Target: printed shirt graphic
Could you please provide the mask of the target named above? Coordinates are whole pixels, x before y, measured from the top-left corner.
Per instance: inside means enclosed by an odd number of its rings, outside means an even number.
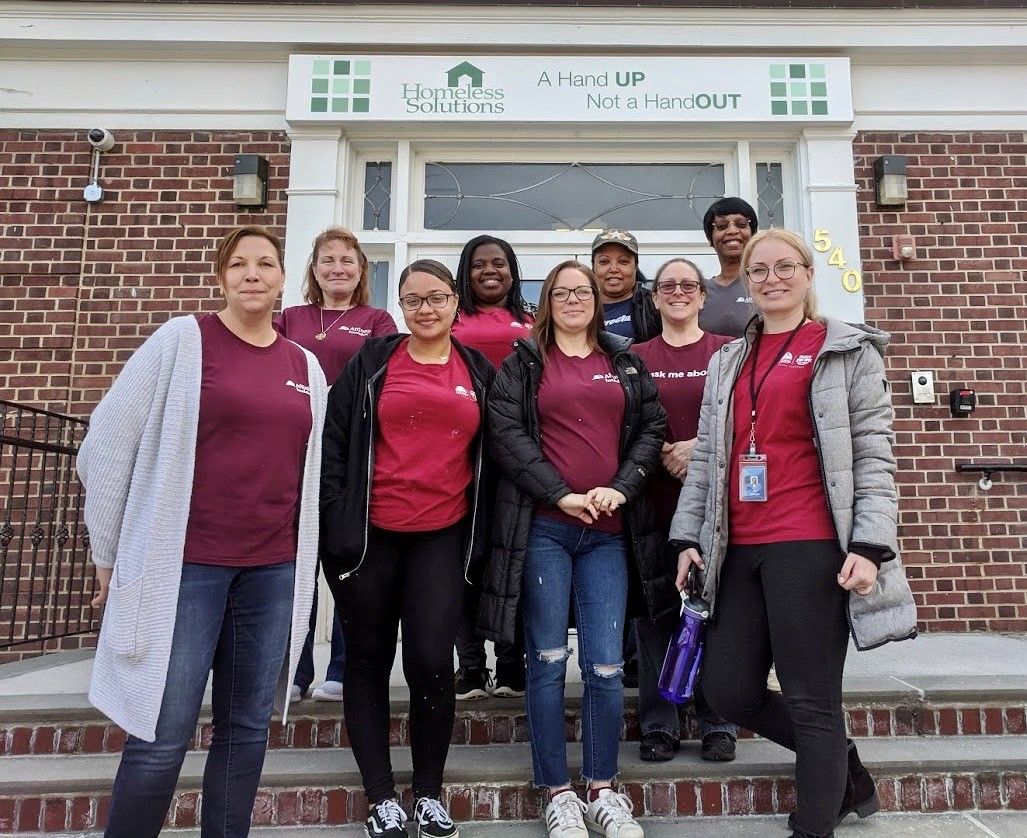
[[[480,425],[480,409],[468,368],[455,349],[445,365],[424,365],[410,357],[405,339],[398,345],[388,362],[383,389],[378,403],[374,471],[371,492],[370,520],[374,526],[391,531],[429,531],[454,525],[468,513],[467,490],[473,479],[471,447]]]
[[[757,452],[767,456],[768,501],[755,503],[739,501],[739,458],[749,447],[751,400],[749,388],[752,353],[746,360],[734,389],[734,433],[730,466],[729,504],[730,542],[738,544],[758,544],[817,539],[835,540],[837,536],[830,516],[818,458],[813,442],[813,432],[809,410],[809,392],[814,366],[813,362],[825,339],[826,326],[811,321],[801,328],[786,354],[770,373],[758,397],[756,432]],[[757,385],[788,338],[789,332],[762,336],[756,379]]]
[[[319,307],[313,304],[286,308],[274,321],[275,327],[281,334],[312,352],[319,361],[329,387],[333,384],[347,363],[359,350],[367,338],[397,333],[396,323],[387,311],[369,306],[357,306],[345,312],[325,310],[323,316],[326,338],[320,342],[314,338],[321,330],[322,319]]]
[[[306,359],[301,350],[280,336],[269,347],[256,347],[235,336],[214,313],[201,318],[202,377],[193,486],[184,553],[185,562],[238,567],[271,564],[295,560],[300,484],[312,422]]]
[[[506,308],[487,308],[473,314],[461,313],[454,324],[452,334],[464,345],[481,351],[497,369],[512,350],[513,341],[522,338],[530,337],[533,318],[527,314],[523,320],[519,320]]]
[[[699,340],[681,347],[671,346],[660,336],[632,348],[644,361],[658,389],[660,400],[668,415],[667,442],[675,442],[693,439],[697,436],[699,416],[709,361],[719,348],[733,338],[706,332]],[[681,488],[681,481],[672,477],[661,465],[650,485],[650,497],[657,515],[658,525],[664,530],[669,530],[670,522],[676,507]]]
[[[751,298],[743,279],[740,277],[727,286],[721,286],[714,279],[707,282],[708,290],[706,300],[699,314],[699,326],[705,331],[734,338],[741,337],[754,312]]]
[[[604,329],[609,332],[634,340],[635,336],[633,325],[631,321],[632,298],[626,300],[603,305]]]
[[[609,486],[619,467],[619,441],[624,419],[625,397],[622,385],[614,372],[610,358],[596,351],[585,358],[569,357],[554,345],[549,351],[540,383],[537,401],[541,427],[543,455],[557,470],[574,493],[585,492],[599,486]],[[621,531],[620,513],[610,517],[603,515],[592,527],[616,534]],[[555,507],[538,507],[537,513],[567,523],[582,525],[581,521],[564,513]]]

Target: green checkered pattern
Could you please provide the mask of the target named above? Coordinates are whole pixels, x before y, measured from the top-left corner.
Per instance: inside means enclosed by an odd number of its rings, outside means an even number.
[[[822,116],[828,114],[826,71],[825,64],[770,64],[770,90],[771,114],[775,116]]]
[[[371,64],[370,60],[318,59],[313,62],[311,85],[310,113],[329,113],[340,114],[369,112]]]

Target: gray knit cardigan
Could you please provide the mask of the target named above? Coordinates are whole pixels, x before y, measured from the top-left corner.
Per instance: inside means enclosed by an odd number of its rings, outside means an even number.
[[[98,566],[114,568],[97,647],[89,695],[90,702],[131,735],[153,742],[166,682],[175,623],[194,468],[202,368],[200,329],[195,316],[175,317],[155,331],[131,357],[93,413],[77,459],[78,473],[86,489],[84,511],[93,560]],[[285,719],[289,690],[307,632],[316,575],[321,444],[327,389],[323,372],[313,355],[306,351],[313,423],[307,446],[301,498],[291,630],[290,653],[282,672],[276,707]]]

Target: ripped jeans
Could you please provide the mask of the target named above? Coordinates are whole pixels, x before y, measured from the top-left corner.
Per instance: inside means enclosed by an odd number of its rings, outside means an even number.
[[[522,611],[526,644],[527,670],[527,708],[535,785],[542,787],[558,787],[569,783],[565,717],[565,683],[569,608],[573,608],[578,642],[578,657],[584,685],[581,717],[583,757],[582,778],[607,782],[617,775],[618,743],[623,720],[623,640],[628,581],[624,537],[536,516],[532,523],[522,579]]]

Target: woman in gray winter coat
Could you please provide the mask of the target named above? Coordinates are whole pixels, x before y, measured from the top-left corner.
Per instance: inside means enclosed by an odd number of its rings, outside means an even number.
[[[753,236],[742,255],[742,269],[757,311],[743,338],[726,345],[710,360],[697,441],[670,531],[679,550],[677,585],[681,589],[693,564],[704,571],[704,591],[712,610],[706,645],[704,693],[710,706],[720,715],[796,752],[797,810],[789,821],[795,838],[832,836],[835,825],[852,811],[864,818],[879,808],[874,783],[846,736],[842,704],[842,676],[851,620],[855,641],[861,648],[915,635],[915,611],[896,553],[897,509],[891,407],[882,354],[888,336],[877,330],[817,316],[813,287],[813,255],[798,234],[775,228]],[[783,692],[770,692],[765,681],[774,662]]]

